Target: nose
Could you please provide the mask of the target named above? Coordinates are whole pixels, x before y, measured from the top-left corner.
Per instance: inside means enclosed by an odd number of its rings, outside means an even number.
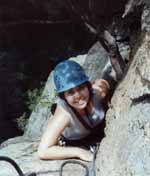
[[[76,99],[80,99],[81,97],[81,93],[78,91],[76,91],[74,95]]]

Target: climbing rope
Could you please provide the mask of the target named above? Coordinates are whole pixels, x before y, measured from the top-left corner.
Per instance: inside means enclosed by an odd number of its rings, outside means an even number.
[[[96,156],[98,149],[99,145],[95,144],[96,145],[92,145],[91,144],[90,149],[93,154],[93,158],[91,168],[88,168],[88,166],[82,162],[75,160],[70,160],[66,161],[61,164],[60,169],[59,176],[63,176],[63,169],[65,165],[70,164],[77,164],[81,166],[85,169],[85,176],[96,176],[95,166]]]
[[[63,169],[65,165],[70,164],[78,164],[82,166],[85,170],[85,176],[89,176],[89,167],[88,169],[87,165],[82,162],[75,160],[69,160],[67,161],[66,161],[62,163],[60,168],[60,172],[59,176],[63,176],[62,172],[63,174]]]
[[[92,166],[89,172],[89,175],[92,176],[96,176],[95,165],[97,152],[99,147],[99,145],[97,144],[93,145],[92,146],[91,144],[90,149],[93,154]]]
[[[24,174],[16,162],[12,159],[8,157],[4,156],[0,156],[0,161],[4,161],[9,162],[12,166],[13,164],[13,166],[16,170],[19,175],[20,176],[36,176],[36,174],[35,173],[31,173],[27,175]]]

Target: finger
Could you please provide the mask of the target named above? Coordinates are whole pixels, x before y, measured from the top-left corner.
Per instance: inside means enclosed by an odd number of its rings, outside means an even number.
[[[106,80],[102,79],[97,79],[99,80],[95,80],[94,84],[98,85],[99,86],[103,85],[103,86],[107,87],[108,90],[110,88],[109,84]]]

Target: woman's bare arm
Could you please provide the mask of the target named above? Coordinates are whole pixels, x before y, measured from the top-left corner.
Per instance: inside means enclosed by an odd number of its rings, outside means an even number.
[[[71,147],[59,146],[57,145],[58,141],[58,139],[61,135],[62,131],[69,125],[69,114],[62,108],[58,106],[53,117],[49,120],[48,126],[45,132],[42,137],[38,150],[38,155],[40,159],[46,159],[44,160],[50,159],[54,160],[59,159],[75,158],[79,158],[83,160],[90,161],[92,160],[92,154],[91,152],[78,147]]]

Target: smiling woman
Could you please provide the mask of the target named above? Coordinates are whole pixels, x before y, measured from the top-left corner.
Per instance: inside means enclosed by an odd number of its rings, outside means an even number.
[[[41,159],[57,159],[74,158],[78,158],[82,160],[91,161],[93,156],[89,149],[89,146],[94,143],[101,140],[104,135],[104,124],[105,108],[104,103],[108,95],[109,85],[107,81],[102,79],[97,80],[92,84],[90,83],[88,78],[83,69],[79,64],[73,61],[68,60],[58,64],[54,71],[54,79],[56,90],[58,94],[57,99],[57,106],[53,116],[49,121],[48,126],[45,132],[42,137],[38,150],[38,154]],[[66,147],[61,145],[65,143]]]
[[[64,96],[69,105],[76,109],[77,111],[81,112],[82,109],[86,108],[87,104],[89,100],[89,92],[88,88],[86,84],[82,84],[74,88],[70,89],[69,90],[64,92]]]

